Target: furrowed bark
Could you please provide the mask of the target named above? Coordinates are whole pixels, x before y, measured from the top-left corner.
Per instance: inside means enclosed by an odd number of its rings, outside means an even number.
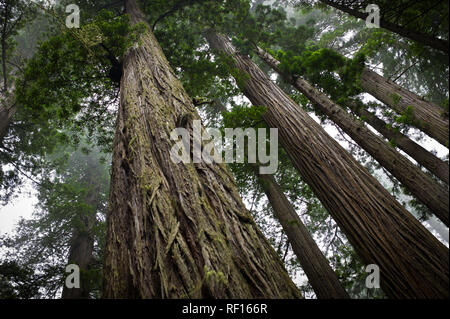
[[[201,163],[177,164],[170,159],[170,149],[175,142],[170,140],[169,134],[180,122],[192,134],[192,119],[199,119],[191,100],[176,78],[147,23],[148,29],[141,38],[141,44],[129,50],[124,59],[120,103],[115,135],[105,257],[103,298],[298,298],[302,295],[292,282],[273,248],[258,229],[239,196],[231,174],[225,165]],[[126,0],[126,8],[133,24],[144,21],[144,17],[134,0]]]
[[[314,107],[327,116],[394,176],[418,199],[424,204],[440,219],[448,226],[449,224],[449,194],[448,189],[439,184],[386,142],[371,131],[361,122],[356,119],[342,108],[337,105],[324,94],[316,89],[306,81],[299,77],[283,73],[278,67],[280,62],[260,48],[256,48],[258,56],[284,78],[287,82],[291,84],[309,99],[313,103]]]
[[[251,59],[237,53],[228,38],[209,31],[206,35],[211,47],[226,53],[233,58],[236,68],[249,76],[243,80],[243,92],[253,104],[266,106],[268,111],[262,116],[269,126],[278,128],[280,142],[303,178],[309,185],[345,234],[359,255],[366,264],[376,264],[380,267],[381,285],[384,292],[392,298],[448,298],[449,253],[447,248],[442,244],[429,232],[403,207],[354,159],[293,101],[261,71]]]
[[[347,299],[349,296],[339,281],[338,277],[331,267],[329,263],[320,250],[304,224],[272,175],[264,174],[259,174],[259,170],[256,169],[260,183],[266,194],[275,214],[287,236],[294,252],[311,285],[319,299]]]
[[[449,44],[447,40],[440,39],[435,37],[412,30],[410,30],[399,25],[380,19],[380,27],[400,35],[404,37],[431,47],[435,49],[443,52],[448,55],[449,51],[448,50]],[[361,12],[352,8],[348,6],[342,5],[334,1],[326,0],[319,0],[323,3],[333,7],[357,18],[365,20],[368,16],[368,13]]]
[[[387,139],[394,142],[395,145],[409,155],[421,165],[427,169],[437,177],[449,185],[449,165],[439,158],[402,133],[388,127],[386,123],[371,112],[363,108],[358,107],[354,105],[349,105],[352,110],[360,117],[364,118],[364,121],[370,125]]]
[[[408,107],[412,108],[413,118],[412,125],[416,127],[448,148],[449,146],[449,119],[444,117],[443,113],[443,109],[430,102],[424,100],[415,94],[405,89],[393,82],[388,80],[365,67],[360,77],[360,84],[362,89],[394,110],[399,113],[404,113]]]

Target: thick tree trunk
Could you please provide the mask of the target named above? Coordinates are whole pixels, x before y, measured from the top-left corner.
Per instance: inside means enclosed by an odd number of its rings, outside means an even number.
[[[424,100],[415,94],[390,81],[379,75],[375,72],[364,67],[360,80],[360,84],[362,89],[394,110],[399,113],[404,113],[408,107],[412,109],[413,123],[411,124],[421,130],[448,148],[449,144],[449,119],[444,117],[442,109],[430,102]]]
[[[417,143],[409,138],[409,137],[394,129],[388,127],[386,123],[371,112],[366,109],[351,104],[350,108],[366,122],[370,125],[387,139],[394,142],[395,145],[409,155],[421,165],[427,169],[437,177],[449,185],[449,165],[435,155],[428,151]]]
[[[328,117],[365,150],[394,176],[418,199],[424,204],[440,219],[448,226],[449,224],[449,194],[447,189],[435,181],[381,138],[371,131],[361,122],[356,119],[342,108],[329,99],[326,95],[316,89],[306,81],[299,77],[284,73],[278,68],[279,62],[269,54],[260,48],[256,48],[258,56],[283,77],[286,81],[294,86],[312,102],[315,108],[319,110]]]
[[[330,266],[329,263],[320,250],[304,224],[302,222],[292,205],[279,186],[272,175],[264,174],[259,174],[259,169],[256,169],[260,183],[266,194],[275,214],[287,236],[294,252],[311,285],[319,299],[340,299],[349,298],[348,294],[342,286],[336,274]]]
[[[449,44],[447,40],[440,39],[435,37],[412,30],[410,30],[399,25],[380,19],[380,27],[400,35],[404,37],[431,47],[437,50],[440,50],[448,55],[449,51]],[[353,16],[360,19],[366,20],[368,13],[361,12],[352,8],[348,6],[342,5],[335,1],[325,0],[319,0],[323,3],[333,7],[344,12]]]
[[[130,49],[125,56],[121,84],[121,94],[114,145],[104,272],[104,298],[300,298],[301,294],[292,282],[275,251],[259,230],[239,197],[232,177],[225,165],[201,163],[195,164],[174,163],[170,158],[170,149],[175,142],[170,141],[169,133],[180,123],[192,134],[192,119],[199,119],[190,98],[176,78],[153,34],[148,30],[141,37],[141,44]],[[126,9],[134,25],[145,20],[134,0],[126,0]]]
[[[388,296],[395,298],[448,298],[449,253],[447,248],[432,235],[403,207],[355,160],[291,99],[263,73],[251,59],[236,53],[230,41],[224,37],[209,31],[207,35],[211,47],[222,51],[231,56],[237,68],[248,75],[243,84],[243,91],[253,104],[266,106],[268,111],[262,116],[269,126],[278,128],[280,142],[290,157],[294,165],[338,224],[362,259],[368,264],[378,264],[380,271],[382,288]]]

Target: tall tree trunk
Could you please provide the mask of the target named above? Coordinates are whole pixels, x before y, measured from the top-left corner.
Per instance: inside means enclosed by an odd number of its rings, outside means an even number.
[[[291,99],[263,73],[249,57],[238,54],[228,39],[209,31],[206,35],[211,47],[222,51],[233,58],[236,68],[248,75],[243,82],[243,92],[253,104],[267,106],[267,112],[262,116],[269,126],[278,128],[280,142],[303,178],[309,185],[338,224],[362,259],[368,264],[377,264],[380,269],[382,290],[389,296],[395,298],[443,298],[448,297],[449,254],[447,249],[407,211],[355,160]]]
[[[259,169],[256,169],[260,183],[266,195],[275,214],[288,238],[294,252],[311,285],[319,299],[340,299],[349,298],[348,294],[342,286],[336,274],[330,266],[328,261],[324,256],[320,250],[304,224],[302,222],[292,205],[279,186],[272,175],[266,174],[259,174]]]
[[[62,293],[62,299],[85,299],[89,298],[89,294],[92,290],[88,277],[85,272],[90,270],[90,266],[93,259],[94,242],[95,240],[93,232],[96,222],[96,215],[99,205],[99,201],[100,185],[95,171],[90,170],[91,166],[88,167],[82,180],[83,186],[88,187],[88,193],[85,198],[84,202],[87,208],[80,212],[79,216],[81,223],[73,228],[70,244],[68,260],[68,264],[76,264],[80,269],[80,288],[68,288],[64,285]]]
[[[84,299],[89,298],[90,291],[88,278],[86,278],[86,271],[88,271],[93,257],[94,237],[92,234],[92,229],[95,222],[95,214],[91,214],[84,217],[83,229],[74,229],[70,243],[70,248],[68,260],[68,264],[76,264],[80,269],[80,288],[68,288],[64,284],[62,295],[62,299]],[[89,206],[93,200],[96,205],[96,194],[92,192],[86,202]]]
[[[349,296],[341,284],[336,274],[330,266],[328,261],[322,253],[290,202],[273,176],[269,174],[260,174],[259,166],[256,164],[249,164],[252,165],[259,182],[265,193],[273,210],[275,215],[287,236],[292,248],[314,291],[319,299],[348,299]],[[221,101],[215,100],[215,104],[223,114],[228,112],[226,108]]]
[[[283,77],[286,81],[294,86],[312,102],[315,108],[319,110],[327,116],[374,158],[394,176],[417,198],[424,204],[440,219],[448,226],[449,224],[449,194],[447,189],[435,181],[381,138],[371,131],[361,122],[356,119],[342,108],[329,99],[325,94],[317,90],[305,80],[299,77],[284,73],[278,67],[280,62],[260,48],[256,48],[258,56]]]
[[[388,127],[386,123],[374,114],[363,107],[361,107],[352,103],[349,103],[349,107],[359,116],[364,119],[364,121],[370,125],[387,139],[394,142],[395,145],[409,155],[421,165],[427,169],[437,177],[449,185],[449,165],[445,162],[418,144],[407,136],[396,130]]]
[[[115,135],[105,257],[103,297],[110,298],[300,298],[301,294],[289,277],[280,259],[259,230],[240,199],[233,178],[225,165],[205,163],[177,164],[170,159],[170,149],[175,142],[170,141],[169,133],[181,123],[192,134],[192,119],[199,119],[191,100],[175,76],[153,34],[148,29],[141,37],[141,44],[130,49],[124,58],[120,103]],[[134,0],[126,0],[126,12],[131,15],[131,23],[145,22],[144,17]]]
[[[435,231],[439,234],[445,242],[449,243],[449,232],[448,228],[444,226],[440,221],[435,218],[431,217],[433,218],[428,219],[427,222],[433,229]]]
[[[13,116],[16,112],[18,107],[14,104],[10,105],[8,96],[4,99],[0,100],[0,145],[2,144],[3,140],[6,135]]]
[[[404,37],[431,47],[437,50],[440,50],[448,55],[449,51],[449,44],[447,40],[440,39],[429,35],[421,33],[417,31],[411,30],[401,26],[387,21],[381,18],[380,21],[380,27],[400,35]],[[341,5],[337,1],[327,0],[320,0],[321,2],[353,16],[360,19],[366,20],[368,13],[361,12],[357,10],[353,9],[349,6]]]
[[[394,110],[399,113],[404,113],[408,108],[412,108],[412,125],[426,133],[448,148],[449,146],[449,119],[442,116],[443,109],[430,102],[424,100],[415,94],[405,89],[393,82],[388,80],[367,68],[364,68],[360,80],[360,84],[362,89]]]

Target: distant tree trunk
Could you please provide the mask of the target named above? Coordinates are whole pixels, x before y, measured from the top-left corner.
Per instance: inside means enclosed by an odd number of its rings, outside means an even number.
[[[90,288],[89,281],[86,277],[86,271],[89,271],[89,267],[92,261],[94,244],[94,237],[92,233],[92,230],[95,223],[95,214],[91,214],[82,217],[83,226],[73,230],[72,237],[70,243],[70,248],[68,260],[68,264],[76,264],[80,269],[80,288],[68,288],[64,284],[62,295],[62,299],[84,299],[89,298]],[[97,199],[96,193],[92,192],[86,200],[86,204],[91,205],[96,205]]]
[[[260,48],[256,48],[258,56],[283,77],[286,81],[294,86],[312,102],[315,108],[319,110],[327,116],[394,176],[417,198],[424,204],[440,219],[448,226],[449,224],[449,193],[447,189],[435,181],[381,138],[371,131],[361,122],[356,119],[342,108],[329,99],[325,94],[317,90],[305,80],[299,77],[284,73],[278,68],[280,62]]]
[[[211,47],[222,51],[232,57],[238,70],[249,75],[243,81],[243,91],[253,104],[267,107],[267,112],[262,116],[269,126],[278,128],[280,142],[305,181],[314,192],[345,234],[359,255],[365,263],[378,265],[380,269],[381,287],[386,294],[393,298],[448,298],[449,251],[407,211],[344,149],[323,130],[316,122],[265,75],[249,57],[238,54],[228,39],[213,32],[207,32],[206,35]]]
[[[396,130],[388,127],[386,123],[371,112],[364,108],[350,103],[349,107],[367,123],[370,125],[387,139],[394,142],[395,145],[409,155],[421,165],[427,169],[437,177],[449,185],[449,165],[445,162],[418,144],[407,136]]]
[[[259,174],[259,170],[256,169],[260,183],[266,195],[275,214],[288,238],[294,252],[311,285],[319,299],[342,299],[349,298],[349,296],[341,284],[336,274],[330,266],[328,261],[324,256],[320,250],[304,224],[302,222],[292,205],[279,186],[272,175],[264,174]]]
[[[8,97],[4,98],[6,99],[0,100],[1,104],[0,105],[0,145],[2,144],[3,140],[6,135],[13,116],[16,112],[17,110],[17,106],[15,105],[10,106],[8,102]]]
[[[92,290],[88,276],[86,276],[86,272],[89,271],[93,258],[94,243],[95,241],[93,230],[96,223],[96,215],[98,208],[100,187],[96,172],[90,171],[91,166],[84,172],[85,174],[82,180],[83,186],[88,188],[88,193],[84,200],[86,207],[82,212],[81,210],[79,217],[81,224],[74,227],[70,243],[68,262],[67,264],[76,264],[80,269],[80,288],[68,288],[64,285],[62,295],[62,299],[85,299],[89,298],[89,294]]]
[[[169,134],[176,126],[183,125],[193,137],[192,120],[199,118],[189,97],[175,76],[154,36],[148,29],[141,37],[141,44],[130,49],[124,59],[120,101],[114,146],[105,256],[103,298],[300,298],[301,294],[289,277],[279,257],[259,230],[241,200],[231,174],[225,165],[201,163],[195,164],[174,163],[170,158],[170,149],[175,143],[170,140]],[[146,21],[134,0],[126,0],[126,10],[133,24]]]
[[[308,230],[299,217],[293,206],[290,202],[273,176],[269,174],[260,174],[258,164],[251,164],[254,169],[260,183],[267,197],[275,215],[287,236],[292,248],[314,291],[319,299],[347,299],[349,296],[341,284],[336,274],[330,266],[328,261],[324,256],[318,247]],[[223,114],[228,112],[226,108],[220,101],[216,100],[215,104]]]
[[[399,35],[412,40],[441,51],[448,55],[449,51],[449,44],[447,40],[440,39],[427,34],[422,33],[412,30],[406,28],[396,24],[387,21],[382,18],[380,20],[380,27],[388,30]],[[338,1],[328,0],[319,0],[323,3],[333,7],[357,18],[365,20],[368,16],[369,13],[361,12],[348,6],[340,4]]]
[[[405,89],[393,82],[388,80],[365,67],[360,77],[360,85],[363,90],[387,105],[398,113],[404,113],[408,107],[412,109],[413,121],[412,125],[421,130],[448,148],[449,146],[449,119],[442,116],[443,109],[430,102],[424,100],[415,94]]]

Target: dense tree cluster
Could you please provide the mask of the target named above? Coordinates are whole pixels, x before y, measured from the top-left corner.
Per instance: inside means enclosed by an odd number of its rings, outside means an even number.
[[[0,0],[0,44],[2,51],[0,110],[0,199],[4,205],[13,202],[25,184],[34,187],[38,201],[32,219],[22,219],[13,234],[0,234],[0,298],[448,298],[449,255],[448,250],[449,201],[448,24],[448,1],[391,1],[229,0],[77,1],[81,14],[80,28],[65,27],[67,1],[40,1]],[[242,163],[175,163],[171,158],[172,130],[181,127],[191,136],[195,135],[194,120],[201,120],[202,128],[217,127],[224,136],[226,128],[279,129],[278,168],[274,174],[261,174],[261,161],[246,152]],[[81,268],[81,288],[71,290],[65,286],[65,265],[76,264]],[[380,8],[380,28],[366,28],[366,6],[374,3]],[[366,287],[366,265],[379,266],[381,288]],[[271,138],[258,136],[257,145],[268,145]]]

